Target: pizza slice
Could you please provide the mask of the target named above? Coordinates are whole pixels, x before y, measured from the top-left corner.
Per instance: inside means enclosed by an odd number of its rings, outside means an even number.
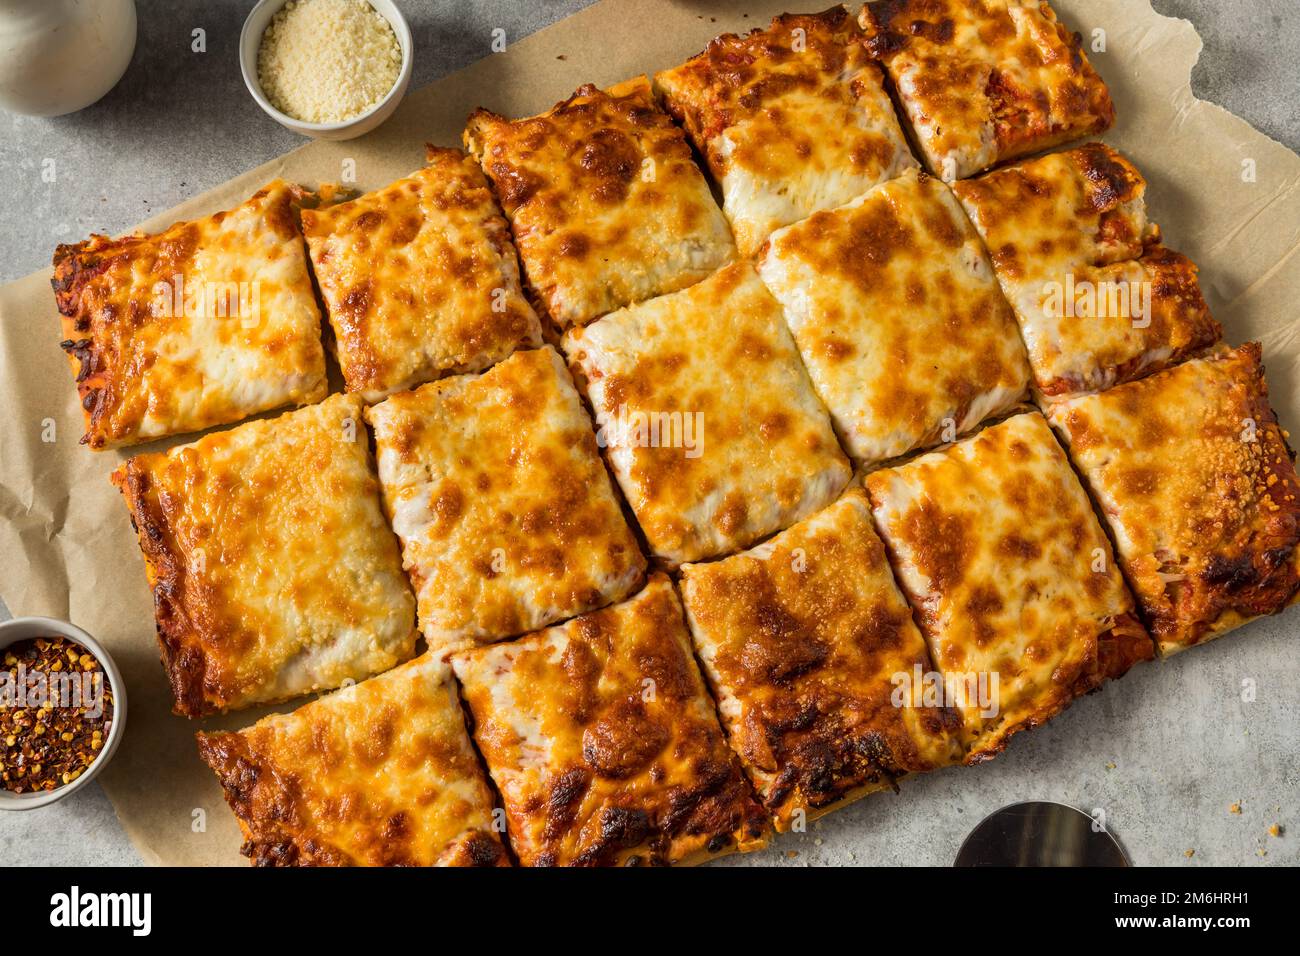
[[[1158,226],[1148,220],[1144,200],[1146,183],[1139,171],[1115,149],[1093,142],[956,184],[952,187],[984,239],[1003,290],[1014,308],[1028,350],[1037,389],[1048,401],[1111,387],[1176,363],[1218,341],[1222,330],[1211,316],[1200,289],[1195,264],[1163,246]]]
[[[505,806],[510,843],[524,866],[582,866],[692,864],[727,851],[760,849],[766,842],[767,821],[725,739],[692,653],[679,599],[668,578],[656,573],[642,592],[628,601],[511,642],[464,650],[453,655],[452,662],[475,723],[475,737]]]
[[[53,289],[62,318],[63,341],[74,375],[87,426],[82,443],[97,451],[234,422],[283,405],[316,403],[327,395],[326,369],[320,337],[320,320],[297,219],[300,207],[315,198],[303,190],[277,179],[236,208],[194,221],[180,222],[155,235],[136,234],[117,239],[97,235],[75,245],[60,245],[54,255]]]
[[[964,755],[961,717],[954,708],[924,705],[925,676],[933,671],[926,645],[893,578],[884,550],[873,528],[869,502],[861,489],[852,489],[836,503],[751,550],[716,562],[683,565],[682,595],[693,639],[731,742],[780,832],[788,830],[868,793],[891,787],[899,776],[960,762]]]
[[[420,627],[431,648],[443,650],[468,641],[491,641],[514,636],[621,599],[640,585],[646,561],[625,520],[598,452],[592,425],[560,357],[552,348],[517,352],[485,373],[450,377],[392,397],[365,410],[375,432],[379,472],[387,512],[402,543],[403,559],[417,595]]]
[[[654,555],[669,567],[741,549],[833,502],[850,478],[850,468],[838,446],[824,407],[814,394],[780,309],[748,262],[733,263],[694,287],[619,311],[564,336],[563,345],[579,384],[589,396],[609,463]]]
[[[415,648],[414,602],[402,572],[397,542],[384,522],[358,397],[335,395],[322,403],[204,437],[166,452],[131,457],[111,475],[127,502],[153,590],[158,637],[177,712],[191,717],[286,699],[368,677],[411,657]]]
[[[1046,0],[869,0],[859,14],[868,52],[883,65],[931,173],[950,183],[995,165],[1107,130],[1114,124],[1115,110],[1108,90],[1084,54],[1081,37],[1061,24]]]
[[[1051,410],[1051,418],[1114,534],[1118,555],[1161,653],[1167,655],[1213,638],[1255,617],[1274,613],[1297,601],[1300,590],[1300,485],[1287,439],[1270,407],[1258,343],[1249,343],[1101,393],[1062,403]]]
[[[603,91],[587,84],[543,115],[512,121],[480,108],[469,119],[463,142],[484,168],[509,219],[535,305],[560,329],[585,323],[617,308],[680,289],[704,278],[735,256],[735,247],[725,219],[694,160],[684,134],[657,105],[647,79],[641,77]]]
[[[302,222],[314,269],[334,332],[337,355],[348,391],[358,392],[371,402],[451,373],[479,372],[520,348],[535,348],[541,344],[541,325],[522,292],[517,261],[506,224],[478,164],[460,150],[428,147],[426,168],[355,200],[317,211],[303,211]]]
[[[676,68],[655,74],[654,81],[667,108],[682,124],[722,190],[723,206],[742,256],[754,256],[772,230],[804,218],[818,210],[842,205],[874,186],[916,165],[884,87],[880,68],[867,58],[860,30],[847,10],[836,6],[820,14],[776,16],[768,27],[744,35],[726,34],[713,39],[704,51]]]
[[[860,466],[868,466],[959,435],[989,417],[1008,411],[1028,394],[1029,368],[1014,316],[1001,291],[978,235],[948,188],[923,172],[909,171],[837,209],[823,211],[773,234],[758,267],[761,278],[780,302],[816,391],[826,404],[845,448]]]
[[[1133,612],[1133,603],[1090,502],[1045,419],[1037,413],[1018,414],[946,448],[865,477],[877,527],[891,553],[898,580],[910,600],[948,692],[963,700],[962,715],[976,738],[967,760],[974,763],[995,756],[1014,733],[1044,723],[1077,697],[1126,672],[1134,663],[1154,657],[1152,642]]]
[[[198,733],[199,753],[219,778],[246,840],[240,850],[257,866],[509,866],[509,859],[493,825],[493,798],[468,735],[456,685],[447,664],[428,654],[385,673],[313,701],[288,714],[272,715],[241,731]]]

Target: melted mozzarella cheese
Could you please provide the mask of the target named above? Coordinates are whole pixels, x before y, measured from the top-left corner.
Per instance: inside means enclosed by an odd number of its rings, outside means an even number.
[[[200,733],[200,753],[220,777],[247,838],[242,852],[261,865],[509,865],[492,824],[493,798],[470,741],[450,668],[430,653],[414,661],[310,703],[289,714],[272,715],[237,733]]]
[[[1150,642],[1132,615],[1133,604],[1087,497],[1041,414],[1016,415],[948,448],[866,476],[876,524],[894,559],[897,578],[912,602],[938,668],[947,675],[969,675],[991,689],[997,675],[996,714],[971,701],[963,710],[967,725],[980,731],[972,756],[976,760],[1001,750],[1010,734],[1047,720],[1076,697],[1153,653]]]
[[[340,367],[349,391],[358,391],[370,402],[451,373],[481,371],[518,349],[541,345],[541,329],[536,314],[523,296],[517,263],[506,225],[477,163],[458,150],[428,148],[429,167],[354,201],[303,214],[304,231],[335,336]]]
[[[517,353],[483,374],[451,377],[393,397],[365,411],[375,430],[383,497],[418,597],[420,626],[431,647],[444,649],[468,641],[489,641],[513,636],[623,598],[638,585],[646,568],[643,556],[623,517],[599,455],[590,422],[560,357],[550,347]]]
[[[823,212],[773,234],[758,273],[781,304],[816,390],[829,409],[838,434],[857,463],[865,467],[969,430],[987,417],[1009,410],[1027,394],[1029,367],[1016,325],[976,233],[947,187],[928,176],[911,171],[840,208]]]
[[[933,174],[951,183],[999,163],[1109,129],[1116,116],[1108,89],[1087,60],[1079,38],[1064,27],[1044,0],[875,0],[863,6],[860,18],[867,37],[866,49],[881,61],[895,83],[901,105]]]
[[[638,862],[689,863],[727,849],[758,849],[765,841],[766,821],[727,745],[691,652],[680,603],[668,578],[656,574],[639,594],[628,601],[508,643],[455,652],[451,660],[475,722],[475,736],[505,805],[512,847],[524,865],[612,865]]]
[[[853,489],[833,505],[767,541],[763,546],[716,562],[683,565],[682,594],[695,645],[715,693],[730,739],[781,831],[790,828],[798,810],[813,816],[857,795],[889,787],[897,776],[961,761],[963,752],[960,716],[952,709],[923,706],[913,677],[933,670],[927,648],[895,583],[861,489]],[[901,676],[915,692],[894,697]]]
[[[916,165],[883,87],[880,70],[866,59],[859,30],[846,10],[839,7],[816,15],[776,16],[769,27],[743,36],[728,34],[714,39],[705,51],[680,66],[654,76],[668,109],[682,121],[722,189],[724,211],[731,224],[741,256],[753,256],[773,230],[801,219],[818,210],[839,205]]]
[[[684,135],[656,105],[647,80],[641,78],[604,91],[588,85],[541,116],[511,121],[481,109],[471,116],[463,138],[493,184],[511,224],[528,283],[551,319],[561,329],[583,324],[614,309],[683,288],[702,279],[735,256],[735,249],[728,226],[693,158]]]
[[[1202,296],[1193,262],[1161,246],[1159,228],[1147,219],[1144,201],[1145,181],[1137,169],[1116,151],[1102,144],[1091,144],[999,170],[952,187],[985,241],[1003,288],[1016,313],[1030,357],[1038,390],[1053,400],[1086,391],[1104,389],[1174,363],[1218,340],[1221,333]]]
[[[414,603],[401,571],[397,543],[383,520],[358,398],[338,396],[274,419],[255,421],[161,453],[135,456],[114,473],[137,527],[155,593],[160,640],[179,712],[195,715],[284,699],[366,677],[410,657],[414,649]]]
[[[1212,638],[1255,617],[1276,612],[1295,600],[1300,584],[1300,482],[1268,399],[1257,343],[1206,359],[1196,360],[1094,396],[1085,396],[1051,408],[1051,420],[1068,442],[1070,454],[1100,504],[1113,533],[1120,559],[1163,654],[1167,655]]]
[[[86,443],[99,450],[232,422],[285,404],[317,402],[328,393],[319,318],[295,214],[306,193],[277,180],[235,209],[195,221],[178,223],[160,234],[111,240],[100,235],[76,246],[60,246],[55,256],[55,290],[64,320],[65,349],[69,351],[87,419]]]
[[[690,289],[623,310],[566,335],[562,344],[583,381],[606,443],[609,463],[654,553],[668,564],[704,559],[741,548],[816,511],[837,497],[851,475],[824,409],[813,392],[777,303],[747,262],[729,266]],[[640,423],[665,423],[656,432]]]

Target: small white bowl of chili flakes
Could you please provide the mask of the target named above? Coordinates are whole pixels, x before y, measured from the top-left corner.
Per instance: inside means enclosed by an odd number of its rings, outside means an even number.
[[[125,725],[126,699],[121,673],[103,645],[75,625],[49,618],[23,617],[0,623],[0,810],[29,810],[55,802],[87,785],[110,760],[121,739]]]

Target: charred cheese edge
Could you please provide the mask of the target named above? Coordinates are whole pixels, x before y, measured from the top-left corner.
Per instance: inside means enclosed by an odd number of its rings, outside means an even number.
[[[1030,369],[1014,316],[1002,293],[979,238],[959,204],[943,184],[920,171],[910,171],[838,209],[821,212],[773,234],[757,270],[781,304],[817,393],[826,405],[845,448],[860,466],[868,466],[961,434],[987,418],[1010,410],[1027,395]]]
[[[669,566],[739,550],[833,502],[850,478],[850,467],[839,448],[824,407],[814,393],[777,303],[747,261],[731,264],[697,286],[620,311],[564,336],[563,346],[579,383],[590,399],[609,464],[655,556]]]
[[[513,121],[481,109],[470,116],[463,141],[485,170],[510,221],[534,304],[562,331],[624,306],[677,290],[701,280],[736,255],[729,227],[693,157],[684,134],[656,104],[648,80],[642,77],[603,91],[587,84],[543,115]]]
[[[481,371],[520,348],[536,348],[542,343],[540,321],[523,295],[517,261],[506,223],[477,163],[460,150],[426,147],[428,166],[412,175],[353,201],[303,213],[303,229],[335,338],[336,351],[348,391],[359,392],[369,403],[448,374]]]
[[[474,719],[474,735],[505,806],[510,844],[525,866],[693,864],[723,852],[760,849],[767,840],[767,821],[725,739],[693,656],[678,596],[665,575],[655,574],[640,593],[628,601],[511,642],[463,650],[451,659]]]
[[[358,397],[337,395],[315,405],[211,435],[163,453],[139,454],[111,474],[130,511],[153,590],[158,637],[177,712],[191,717],[290,698],[379,673],[413,656],[415,640],[414,601],[402,573],[397,542],[384,521]]]
[[[722,190],[723,206],[742,256],[753,257],[772,230],[797,221],[818,210],[842,205],[874,186],[916,165],[884,87],[880,68],[867,58],[860,30],[847,10],[838,6],[819,14],[776,16],[768,27],[743,35],[725,34],[712,40],[704,51],[676,68],[655,74],[654,81],[668,110],[681,122]]]
[[[428,654],[385,673],[310,702],[290,714],[271,715],[240,731],[198,733],[199,753],[219,778],[246,840],[240,851],[258,866],[509,866],[507,854],[493,827],[493,798],[468,735],[456,685],[447,664]]]
[[[1044,723],[1077,697],[1154,655],[1152,643],[1133,612],[1133,603],[1088,498],[1045,419],[1035,412],[1011,417],[949,447],[865,477],[877,527],[889,550],[898,580],[912,604],[938,669],[950,680],[984,679],[995,714],[972,699],[963,710],[964,719],[979,735],[967,759],[972,763],[995,756],[1015,732]]]
[[[431,648],[444,650],[468,641],[490,641],[517,635],[624,598],[642,582],[646,562],[623,516],[598,451],[592,426],[560,356],[550,347],[517,353],[483,374],[450,377],[395,396],[365,411],[374,428],[385,507],[403,547],[403,560],[417,596],[421,629]]]
[[[834,504],[752,550],[715,562],[682,566],[682,597],[694,643],[732,744],[780,831],[788,830],[800,817],[813,818],[864,794],[891,787],[899,776],[960,762],[964,755],[961,717],[953,708],[923,706],[920,676],[933,670],[927,647],[895,582],[863,491],[856,487]]]
[[[56,248],[52,283],[62,320],[63,342],[75,379],[87,427],[81,442],[96,451],[204,429],[286,405],[315,403],[327,395],[326,369],[320,337],[320,318],[307,267],[303,241],[296,219],[299,207],[313,197],[298,187],[276,179],[238,207],[203,219],[177,223],[155,236],[139,234],[113,239],[98,234],[83,242]]]
[[[1269,402],[1258,342],[1208,358],[1198,359],[1095,396],[1082,397],[1052,408],[1051,418],[1110,525],[1123,566],[1161,653],[1167,655],[1215,637],[1258,616],[1275,613],[1296,600],[1300,585],[1300,486],[1291,449]]]
[[[1159,228],[1147,218],[1144,197],[1146,183],[1138,169],[1110,146],[1092,143],[955,184],[953,188],[985,241],[1001,285],[1017,316],[1034,371],[1036,387],[1049,401],[1110,387],[1174,364],[1218,341],[1222,330],[1211,316],[1200,289],[1195,264],[1161,245]]]
[[[967,177],[997,164],[1105,131],[1113,125],[1116,113],[1109,92],[1083,52],[1081,37],[1061,24],[1046,0],[875,0],[864,5],[860,14],[868,52],[884,65],[931,172],[948,182]]]

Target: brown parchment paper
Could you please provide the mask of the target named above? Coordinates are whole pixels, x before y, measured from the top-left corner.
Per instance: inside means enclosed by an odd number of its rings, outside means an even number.
[[[200,723],[173,716],[158,655],[143,565],[124,508],[106,478],[126,453],[93,453],[78,444],[83,422],[64,354],[47,270],[0,288],[0,562],[0,594],[15,615],[38,614],[70,619],[107,643],[122,668],[129,693],[129,716],[123,747],[100,778],[130,838],[148,863],[239,864],[240,835],[213,776],[197,757],[192,734],[201,727],[247,725],[262,712],[248,711]],[[1295,318],[1300,289],[1300,157],[1222,109],[1193,97],[1189,75],[1202,46],[1192,24],[1156,15],[1146,0],[1053,0],[1059,14],[1093,46],[1095,29],[1104,31],[1105,51],[1089,53],[1116,97],[1120,124],[1105,138],[1129,155],[1150,179],[1149,207],[1170,245],[1198,262],[1207,296],[1231,343],[1262,339],[1274,403],[1285,424],[1300,425],[1300,322]],[[374,189],[421,166],[423,143],[457,144],[465,116],[479,104],[511,116],[538,113],[586,81],[604,84],[679,63],[719,32],[751,29],[786,7],[788,2],[671,2],[667,0],[607,0],[409,96],[389,123],[362,139],[343,143],[314,142],[142,223],[148,230],[234,205],[276,175],[309,185],[340,180],[345,160],[354,160],[358,188]]]

